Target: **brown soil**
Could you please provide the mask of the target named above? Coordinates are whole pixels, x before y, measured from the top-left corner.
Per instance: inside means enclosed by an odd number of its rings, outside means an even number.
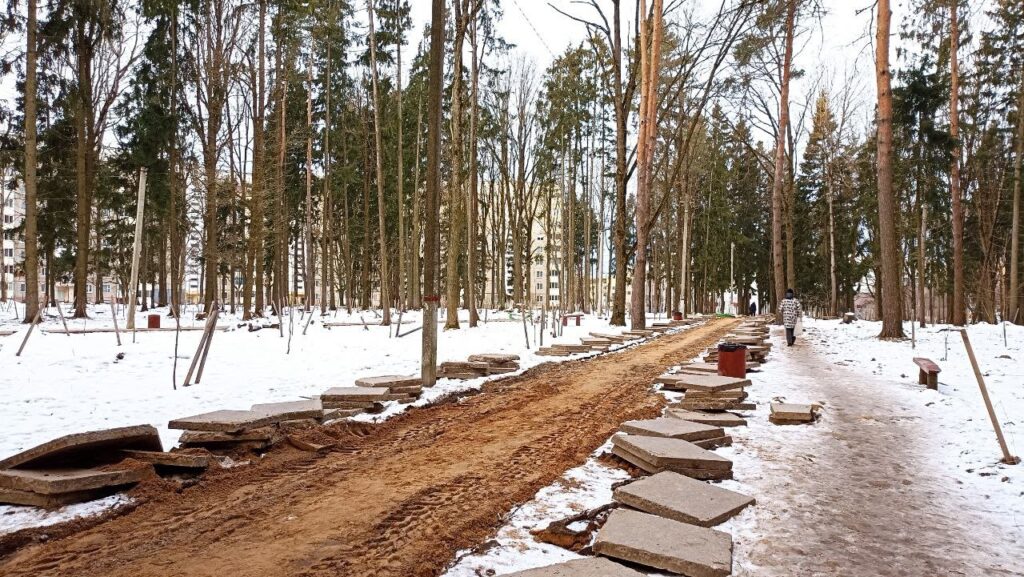
[[[0,561],[0,575],[151,576],[262,576],[321,575],[426,576],[439,574],[459,550],[482,542],[500,525],[503,515],[582,462],[626,420],[657,415],[662,397],[650,393],[650,382],[667,366],[694,356],[717,340],[736,321],[718,320],[682,333],[663,336],[647,344],[589,360],[543,365],[520,376],[493,382],[481,394],[408,413],[378,425],[341,425],[324,429],[338,441],[326,454],[316,454],[283,445],[248,467],[212,471],[197,485],[182,491],[146,492],[143,503],[122,515],[44,543],[29,544]]]

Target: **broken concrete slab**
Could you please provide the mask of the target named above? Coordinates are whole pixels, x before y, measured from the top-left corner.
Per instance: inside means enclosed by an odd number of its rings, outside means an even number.
[[[618,509],[613,511],[597,535],[593,548],[598,554],[657,569],[665,570],[691,577],[725,577],[732,572],[732,538],[728,533],[684,523],[632,510]]]
[[[416,375],[386,375],[382,376],[365,377],[354,380],[357,387],[367,387],[371,388],[380,387],[384,388],[405,387],[422,386],[422,378]]]
[[[187,431],[183,432],[179,439],[179,444],[191,444],[189,445],[204,444],[235,443],[255,441],[271,441],[278,433],[274,427],[261,427],[237,433],[232,433],[216,431]]]
[[[684,398],[681,402],[670,405],[670,408],[697,411],[751,411],[756,409],[756,404],[736,400],[724,399],[716,399],[702,398],[688,399]]]
[[[720,447],[732,445],[732,437],[728,435],[723,435],[725,436],[715,438],[692,441],[695,445],[704,449],[711,450]]]
[[[703,527],[711,527],[727,520],[746,507],[755,503],[755,498],[672,472],[666,471],[633,482],[614,489],[614,499],[623,504],[647,513],[670,519]]]
[[[739,416],[728,412],[710,413],[680,409],[670,408],[666,410],[666,416],[673,418],[681,419],[693,422],[722,427],[726,427],[743,426],[747,425],[746,420]]]
[[[167,428],[182,430],[220,432],[231,433],[264,426],[275,422],[276,418],[268,414],[250,410],[220,410],[207,413],[171,420]]]
[[[119,470],[105,470],[90,468],[83,469],[11,469],[0,471],[0,488],[49,495],[92,490],[133,484],[143,479],[149,468],[138,468]]]
[[[470,355],[466,360],[473,362],[485,362],[489,364],[504,364],[513,363],[520,360],[519,355],[502,353],[485,353]]]
[[[690,441],[695,441],[718,438],[724,436],[723,428],[672,418],[658,418],[654,419],[627,421],[620,426],[620,431],[631,434],[659,437],[665,437]]]
[[[321,399],[325,404],[329,402],[349,401],[364,402],[371,402],[386,401],[389,393],[387,389],[371,387],[335,387],[327,390],[321,395]]]
[[[645,577],[641,573],[605,558],[599,557],[591,557],[587,558],[576,559],[561,563],[527,570],[505,575],[501,577]]]
[[[660,466],[653,463],[621,446],[613,446],[611,450],[612,454],[629,463],[649,473],[658,473],[663,471],[670,470],[687,476],[695,479],[704,480],[717,480],[732,479],[732,471],[721,471],[702,469],[696,469],[673,465],[669,467]]]
[[[692,374],[695,372],[700,373],[707,373],[717,375],[718,369],[717,364],[709,363],[698,363],[688,363],[681,366],[681,374],[687,373]]]
[[[125,449],[151,450],[158,451],[163,450],[157,429],[150,425],[139,425],[72,434],[60,437],[21,452],[0,461],[0,469],[62,467],[111,463],[120,460],[119,451]]]
[[[816,406],[814,405],[783,403],[772,403],[770,419],[773,423],[782,424],[794,424],[809,423],[814,421],[816,417]]]
[[[299,419],[320,419],[323,415],[323,407],[321,399],[311,399],[309,400],[304,400],[274,403],[270,403],[256,404],[251,407],[252,411],[269,415],[280,421],[294,420]]]
[[[662,384],[666,389],[708,392],[718,392],[742,389],[752,385],[750,380],[712,374],[665,374],[658,377],[654,382]]]
[[[26,491],[20,491],[0,488],[0,504],[40,507],[46,509],[55,509],[66,505],[94,500],[109,495],[113,489],[102,489],[47,495]]]
[[[365,412],[365,409],[326,408],[324,411],[323,422],[325,422],[351,417]]]
[[[663,470],[688,469],[697,469],[729,473],[732,468],[732,461],[714,453],[701,448],[688,441],[663,437],[653,437],[618,433],[612,437],[613,444],[624,449]]]
[[[167,452],[127,450],[121,452],[124,457],[151,464],[155,466],[171,469],[203,469],[208,468],[210,460],[209,455],[204,455],[176,452]]]
[[[323,401],[325,412],[336,409],[368,411],[379,405],[383,407],[379,402],[344,401]]]

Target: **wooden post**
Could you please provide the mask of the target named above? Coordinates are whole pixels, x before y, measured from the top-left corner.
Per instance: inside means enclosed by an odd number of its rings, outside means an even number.
[[[119,329],[117,319],[117,313],[114,301],[112,299],[111,304],[112,318],[116,336],[117,344],[120,347],[122,343],[121,342]]]
[[[56,307],[60,316],[66,336],[71,336],[67,325],[65,316],[64,316],[59,302]],[[1005,334],[1005,327],[1004,332]]]
[[[41,306],[40,308],[38,308],[31,324],[15,356],[20,356],[25,346],[35,327],[40,321]]]
[[[130,282],[128,293],[128,302],[126,330],[135,331],[135,312],[137,292],[138,273],[143,231],[143,226],[146,180],[147,180],[147,170],[144,166],[140,171],[137,199],[137,205],[134,241]]]
[[[992,405],[983,377],[972,348],[966,329],[959,329],[975,374],[984,401],[998,441],[1003,454],[1002,462],[1006,464],[1013,465],[1020,463],[1020,457],[1012,456],[1010,453]]]
[[[216,325],[219,314],[219,304],[215,299],[214,304],[214,309],[211,316],[212,317],[212,321],[209,326],[204,345],[202,354],[199,365],[195,383],[198,384],[201,380],[205,364],[212,341],[213,334],[216,330]]]
[[[183,386],[190,386],[192,375],[198,364],[200,357],[204,355],[204,351],[208,349],[207,342],[211,333],[211,327],[215,327],[216,315],[212,313],[207,316],[204,330],[191,364],[186,376]],[[212,309],[217,310],[216,301],[213,301]]]

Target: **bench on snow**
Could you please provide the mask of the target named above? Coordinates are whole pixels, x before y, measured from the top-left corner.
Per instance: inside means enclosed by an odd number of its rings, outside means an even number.
[[[937,390],[937,375],[941,372],[941,368],[933,361],[926,358],[916,357],[912,360],[919,368],[919,384],[925,384],[930,389]]]
[[[567,314],[561,314],[561,320],[562,326],[568,326],[568,319],[573,318],[575,319],[575,326],[580,326],[583,313],[569,313]]]

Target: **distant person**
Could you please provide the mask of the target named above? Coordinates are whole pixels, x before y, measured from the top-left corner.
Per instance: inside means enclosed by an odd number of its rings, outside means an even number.
[[[789,288],[785,293],[785,297],[781,303],[779,309],[782,314],[782,318],[786,333],[787,345],[792,346],[795,342],[795,328],[802,315],[802,307],[799,300],[795,299],[793,289]]]
[[[750,316],[756,316],[757,314],[757,303],[753,301],[751,301],[749,305],[748,311]]]

